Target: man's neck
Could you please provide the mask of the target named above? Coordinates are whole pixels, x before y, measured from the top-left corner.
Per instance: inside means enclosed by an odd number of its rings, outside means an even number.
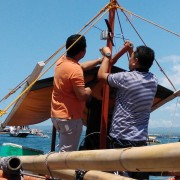
[[[80,60],[76,57],[78,56],[74,56],[66,55],[67,59],[68,58],[74,59],[73,60],[78,62]]]
[[[130,71],[134,71],[145,72],[149,72],[149,69],[141,68],[135,68]]]

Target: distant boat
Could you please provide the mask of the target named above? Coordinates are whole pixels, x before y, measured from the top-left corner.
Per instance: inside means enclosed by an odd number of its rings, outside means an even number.
[[[30,132],[31,135],[34,135],[39,136],[44,138],[48,138],[50,137],[46,134],[44,134],[42,130],[36,129],[31,129]]]
[[[30,133],[30,129],[26,126],[10,126],[10,128],[9,135],[15,137],[23,137],[23,138],[28,136]]]
[[[147,142],[147,143],[152,144],[161,143],[159,140],[158,141],[156,136],[149,136]]]
[[[35,129],[31,129],[30,132],[32,135],[36,135],[43,132],[41,131],[43,130]]]
[[[3,128],[1,131],[0,129],[0,134],[6,134],[10,132],[10,131],[9,127],[7,127]]]

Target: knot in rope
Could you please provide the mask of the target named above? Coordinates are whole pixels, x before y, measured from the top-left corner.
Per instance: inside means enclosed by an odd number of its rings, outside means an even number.
[[[0,117],[5,114],[8,113],[4,110],[0,110]]]
[[[45,163],[48,171],[52,179],[54,180],[56,178],[54,178],[50,168],[48,164],[48,158],[50,155],[56,153],[54,152],[49,152],[46,157],[45,159]]]
[[[111,2],[110,4],[109,2],[108,8],[109,10],[113,8],[115,8],[116,10],[117,6],[115,2]]]

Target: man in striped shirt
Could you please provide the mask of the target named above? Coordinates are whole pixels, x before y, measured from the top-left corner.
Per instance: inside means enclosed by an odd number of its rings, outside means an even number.
[[[107,83],[112,87],[117,88],[116,100],[109,134],[112,140],[110,148],[121,148],[135,146],[145,146],[148,136],[148,125],[150,116],[151,108],[153,101],[157,88],[157,80],[154,74],[152,74],[149,70],[153,63],[154,59],[154,52],[151,48],[144,46],[138,46],[134,52],[132,51],[129,61],[129,71],[112,74],[107,73],[110,61],[108,56],[104,56],[103,60],[98,73],[98,77],[102,82]],[[104,55],[105,54],[110,53],[110,48],[106,47],[102,49]]]

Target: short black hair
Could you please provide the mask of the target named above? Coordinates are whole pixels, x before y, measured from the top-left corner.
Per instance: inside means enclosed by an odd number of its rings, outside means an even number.
[[[141,67],[141,68],[148,69],[152,66],[155,56],[155,55],[154,51],[150,48],[146,46],[138,46],[136,49],[135,53],[134,51],[134,57],[139,59],[138,60],[138,61]]]
[[[76,40],[77,42],[68,50],[67,51],[67,55],[72,56],[72,57],[76,55],[80,52],[85,50],[86,48],[86,40],[85,36],[83,36],[80,38],[81,35],[79,34],[74,34],[67,38],[66,45],[66,49],[68,49]],[[77,41],[77,40],[79,37],[80,39]]]

